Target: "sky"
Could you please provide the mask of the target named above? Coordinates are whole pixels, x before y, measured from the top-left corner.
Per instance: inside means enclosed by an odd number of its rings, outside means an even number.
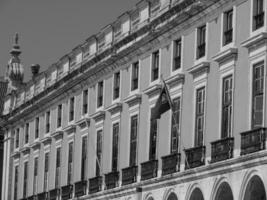
[[[132,9],[139,0],[0,0],[0,76],[4,76],[8,60],[10,59],[10,52],[13,43],[15,32],[19,33],[19,42],[22,52],[20,57],[24,68],[24,80],[27,81],[31,78],[31,73],[30,68],[31,64],[40,64],[42,71],[46,70],[50,65],[58,61],[59,59],[78,45],[84,42],[90,36],[99,32],[105,26],[113,22],[123,13],[128,10]]]

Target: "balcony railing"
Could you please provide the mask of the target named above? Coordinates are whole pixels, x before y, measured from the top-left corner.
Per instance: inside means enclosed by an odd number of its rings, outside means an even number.
[[[106,189],[111,189],[117,187],[118,187],[119,176],[119,172],[117,171],[115,172],[111,172],[105,175],[105,183]]]
[[[198,49],[197,56],[198,54],[197,58],[201,58],[201,57],[205,56],[205,48],[206,50],[205,46],[206,48],[206,43],[205,43],[198,45]]]
[[[158,165],[158,160],[152,160],[142,163],[141,164],[141,180],[147,180],[152,178],[157,177]]]
[[[264,12],[262,12],[254,16],[254,23],[255,25],[254,24],[255,30],[263,26],[264,24]]]
[[[241,155],[244,155],[262,150],[266,149],[265,148],[266,135],[266,128],[259,128],[254,130],[243,132],[241,134]]]
[[[186,157],[185,164],[185,169],[188,169],[197,167],[201,166],[205,164],[205,155],[206,147],[204,146],[198,146],[200,147],[196,147],[188,149],[185,150]]]
[[[176,154],[172,154],[165,156],[162,157],[162,173],[163,177],[165,175],[174,173],[179,171],[180,169],[180,153],[174,153]]]
[[[63,186],[61,189],[61,200],[67,200],[72,198],[73,186],[71,185],[65,185],[67,186]]]
[[[211,161],[212,163],[224,160],[229,159],[233,157],[234,142],[234,138],[223,138],[223,139],[212,142],[211,143]]]
[[[122,185],[125,185],[130,184],[136,182],[137,178],[138,167],[136,166],[133,166],[129,167],[122,169]]]
[[[52,200],[57,200],[58,197],[60,193],[60,189],[56,188],[57,189],[50,190],[49,195],[49,199]]]
[[[102,176],[99,176],[89,179],[89,192],[90,194],[98,192],[102,190],[102,178],[103,180]]]
[[[38,200],[48,200],[48,192],[41,192],[43,193],[40,193],[36,196],[38,196]]]
[[[233,39],[233,29],[230,29],[224,32],[224,43],[225,45],[231,43]]]
[[[75,183],[75,197],[80,197],[86,194],[87,181],[83,180]]]

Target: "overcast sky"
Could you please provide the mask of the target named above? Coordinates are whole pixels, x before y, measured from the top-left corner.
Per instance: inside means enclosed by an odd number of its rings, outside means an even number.
[[[134,7],[139,0],[0,0],[0,76],[4,75],[7,63],[10,58],[9,52],[12,47],[14,33],[19,32],[19,43],[22,50],[21,59],[24,66],[25,73],[24,80],[29,80],[31,75],[30,68],[30,64],[40,64],[42,71],[52,64],[59,60],[62,56],[69,52],[75,47],[83,42],[87,38],[97,32],[106,25],[115,21],[118,16]]]

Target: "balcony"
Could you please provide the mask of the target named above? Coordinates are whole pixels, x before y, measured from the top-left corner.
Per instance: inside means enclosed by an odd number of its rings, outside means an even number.
[[[198,49],[197,53],[197,57],[198,59],[205,56],[205,51],[206,43],[205,43],[198,45],[197,51]]]
[[[115,172],[111,172],[105,175],[105,183],[106,189],[111,189],[117,187],[118,187],[119,176],[119,172],[117,171]]]
[[[158,164],[158,160],[152,160],[142,163],[141,164],[141,180],[146,180],[157,177]]]
[[[41,192],[43,193],[39,193],[38,196],[38,200],[48,200],[48,192]]]
[[[262,12],[254,16],[254,30],[255,30],[262,27],[264,24],[264,12]]]
[[[137,166],[132,166],[122,169],[122,185],[129,185],[127,184],[135,183],[137,179],[138,166],[137,168]]]
[[[230,30],[226,30],[224,33],[224,45],[226,45],[232,42],[233,38],[233,29],[228,29]]]
[[[180,160],[181,156],[180,153],[176,153],[172,154],[165,156],[162,157],[162,176],[174,173],[180,171]]]
[[[204,165],[205,165],[205,155],[206,147],[204,146],[197,146],[199,147],[189,148],[191,149],[186,149],[185,152],[187,160],[186,162],[185,160],[185,169],[188,169],[198,167]]]
[[[241,153],[239,154],[244,155],[249,154],[255,152],[260,151],[265,149],[266,133],[267,128],[259,128],[257,129],[256,129],[244,132],[241,133]]]
[[[233,157],[234,142],[234,138],[225,138],[212,142],[211,143],[211,163],[212,163],[220,161],[229,159]]]
[[[65,185],[67,186],[63,186],[61,189],[61,200],[67,200],[72,198],[73,186],[71,185]]]
[[[50,200],[57,200],[60,193],[60,189],[57,188],[49,191],[49,196]]]
[[[102,176],[99,176],[89,179],[89,192],[90,194],[98,192],[102,190],[102,178],[103,180]]]
[[[75,185],[75,197],[80,197],[85,195],[86,193],[87,181],[83,180],[82,181],[76,182]]]

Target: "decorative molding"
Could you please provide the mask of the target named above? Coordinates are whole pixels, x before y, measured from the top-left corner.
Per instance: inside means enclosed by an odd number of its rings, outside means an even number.
[[[51,136],[46,136],[48,137],[44,137],[44,138],[40,140],[40,143],[43,143],[44,145],[51,144],[52,138]]]
[[[31,153],[30,152],[30,147],[25,147],[21,149],[21,151],[23,155]]]
[[[113,104],[106,109],[107,111],[111,113],[111,115],[113,115],[117,113],[120,113],[122,110],[122,103],[115,103]]]
[[[30,147],[34,150],[40,149],[40,145],[41,147],[40,143],[41,144],[38,140],[38,142],[34,142]]]
[[[105,111],[101,111],[103,110],[99,111],[91,115],[90,117],[94,119],[96,123],[97,122],[102,121],[105,119]]]
[[[218,62],[220,66],[223,62],[224,63],[227,61],[232,60],[236,60],[238,55],[238,49],[235,47],[231,47],[233,48],[230,48],[224,51],[219,52],[219,53],[212,57],[214,61]]]
[[[137,94],[135,94],[128,97],[124,99],[124,102],[127,103],[129,107],[131,107],[137,104],[141,104],[142,99],[142,95],[139,93]]]
[[[180,84],[184,84],[185,76],[183,73],[178,73],[180,74],[177,74],[173,76],[172,76],[166,80],[165,79],[166,84],[170,86],[171,88],[175,86]]]
[[[266,45],[267,41],[267,32],[262,32],[258,34],[249,38],[241,43],[241,46],[248,48],[249,50],[254,49],[258,47],[262,44],[265,43]]]
[[[20,157],[20,152],[22,152],[22,148],[21,151],[19,151],[17,150],[12,153],[11,156],[12,157],[15,159]]]
[[[76,125],[72,124],[70,125],[69,125],[63,129],[63,132],[66,132],[68,134],[77,132],[76,131]]]
[[[148,95],[149,98],[151,98],[158,94],[162,88],[162,85],[160,84],[157,84],[153,85],[149,87],[143,91],[146,95]]]
[[[90,118],[83,117],[83,118],[76,122],[76,125],[80,127],[80,129],[84,129],[85,127],[89,127],[90,125]]]
[[[195,78],[201,75],[207,73],[205,74],[209,73],[210,62],[202,62],[194,66],[189,69],[188,70],[189,73],[193,75],[193,78]]]
[[[63,131],[57,131],[51,134],[51,136],[57,140],[64,138],[63,137]]]

